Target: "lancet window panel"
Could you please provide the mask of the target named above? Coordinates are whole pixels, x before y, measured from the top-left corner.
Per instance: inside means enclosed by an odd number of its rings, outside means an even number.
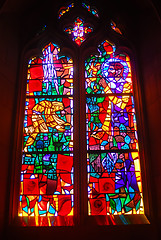
[[[142,192],[142,188],[139,151],[137,131],[137,126],[135,112],[135,105],[133,95],[133,89],[131,69],[130,59],[127,54],[115,54],[116,46],[108,41],[104,41],[98,48],[100,55],[90,56],[85,63],[86,70],[85,75],[86,103],[86,128],[87,150],[87,163],[88,185],[88,214],[93,215],[144,214]]]
[[[72,59],[65,56],[59,56],[60,48],[51,42],[42,49],[42,57],[33,57],[28,64],[27,83],[25,107],[24,122],[23,148],[22,155],[21,180],[18,215],[21,216],[33,216],[37,217],[46,216],[73,216],[74,200],[73,190],[74,180],[73,155],[73,63]]]

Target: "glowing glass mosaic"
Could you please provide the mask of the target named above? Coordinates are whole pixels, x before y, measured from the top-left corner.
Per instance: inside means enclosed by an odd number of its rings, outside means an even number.
[[[72,36],[72,39],[76,44],[80,46],[85,40],[86,39],[86,35],[92,32],[93,31],[92,27],[86,26],[81,18],[77,17],[77,18],[74,23],[74,27],[65,28],[65,30],[63,30]]]
[[[91,56],[85,63],[86,72],[85,73],[86,102],[87,156],[88,188],[88,209],[89,215],[128,214],[141,214],[144,212],[143,208],[142,189],[139,152],[137,132],[137,126],[135,112],[135,105],[133,95],[133,90],[130,59],[127,54],[115,54],[116,47],[107,41],[104,41],[98,48],[100,55]]]
[[[117,27],[115,22],[111,20],[111,28],[116,32],[122,35],[122,34],[121,30]]]
[[[60,48],[51,42],[42,49],[42,57],[34,57],[30,60],[28,65],[27,82],[24,123],[23,149],[22,156],[21,179],[20,197],[18,215],[21,216],[34,216],[38,217],[45,216],[72,216],[74,203],[73,188],[74,183],[73,178],[74,171],[73,166],[73,63],[72,59],[65,56],[59,56]]]
[[[74,6],[74,3],[72,3],[67,6],[65,6],[61,7],[58,13],[58,18],[60,19],[63,15],[71,10],[71,8],[75,7]]]
[[[92,7],[89,5],[85,3],[82,3],[82,5],[85,9],[89,10],[87,11],[89,12],[94,15],[94,16],[99,17],[97,10],[93,7]]]

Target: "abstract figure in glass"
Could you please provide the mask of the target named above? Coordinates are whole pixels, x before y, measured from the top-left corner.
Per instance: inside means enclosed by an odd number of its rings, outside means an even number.
[[[107,41],[104,41],[98,48],[100,55],[98,56],[92,56],[85,62],[86,70],[86,91],[87,113],[87,148],[88,152],[87,157],[88,181],[89,209],[89,215],[95,215],[120,214],[130,214],[143,213],[143,209],[139,155],[138,143],[133,93],[131,71],[130,60],[127,54],[123,54],[115,55],[115,46]]]
[[[72,216],[74,204],[73,185],[74,174],[73,165],[73,63],[72,59],[65,56],[59,56],[60,48],[51,42],[42,49],[42,56],[34,57],[30,60],[28,65],[27,84],[25,107],[24,126],[23,151],[21,173],[20,196],[18,216],[32,216],[36,217],[51,216]]]
[[[38,133],[48,133],[49,131],[48,127],[54,128],[61,132],[64,132],[65,130],[65,126],[70,126],[70,123],[65,122],[65,121],[60,118],[59,117],[56,112],[65,110],[62,102],[53,101],[47,101],[45,100],[40,102],[33,107],[33,113],[31,119],[32,121],[32,125],[25,128],[26,133],[29,133],[29,137],[26,143],[25,147],[32,145],[35,140]],[[42,114],[44,111],[44,119],[42,115]],[[26,149],[27,148],[23,149],[26,150]]]

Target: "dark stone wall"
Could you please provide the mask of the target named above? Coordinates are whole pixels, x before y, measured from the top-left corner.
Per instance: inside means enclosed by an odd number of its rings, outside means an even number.
[[[19,48],[18,45],[19,40],[17,33],[16,24],[11,16],[6,14],[1,14],[0,17],[0,77],[0,84],[1,94],[0,92],[1,105],[0,130],[0,150],[1,154],[0,161],[0,167],[1,171],[0,176],[0,185],[1,191],[0,196],[1,194],[0,201],[0,229],[4,223],[4,219],[6,214],[5,209],[6,211],[6,201],[7,191],[10,191],[8,187],[8,182],[9,170],[11,162],[11,154],[13,141],[14,115],[16,111],[15,106],[16,83],[17,81]]]

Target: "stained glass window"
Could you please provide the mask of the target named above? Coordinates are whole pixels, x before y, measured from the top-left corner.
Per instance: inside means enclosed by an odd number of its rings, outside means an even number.
[[[67,6],[65,6],[61,7],[58,13],[58,17],[59,19],[66,13],[70,11],[70,9],[74,7],[74,3],[72,3]]]
[[[73,63],[72,59],[65,56],[59,56],[60,48],[51,42],[42,49],[42,57],[32,57],[28,64],[27,85],[25,106],[24,125],[23,147],[22,156],[21,179],[19,207],[18,212],[19,216],[72,216],[73,212],[74,199],[73,194],[73,176],[74,172],[73,165]]]
[[[122,34],[121,30],[117,27],[115,22],[111,20],[111,28],[116,32],[122,35]]]
[[[42,49],[42,54],[31,58],[28,63],[23,133],[23,144],[18,215],[24,217],[37,217],[45,219],[41,224],[37,221],[32,225],[43,226],[57,226],[48,219],[64,219],[69,216],[76,214],[76,218],[80,218],[78,208],[83,205],[88,207],[88,215],[95,216],[99,215],[144,214],[139,150],[132,77],[130,58],[125,52],[117,54],[115,45],[106,40],[98,46],[99,55],[91,55],[85,62],[85,88],[78,89],[78,83],[76,89],[77,95],[76,101],[78,117],[74,114],[80,125],[80,131],[76,131],[77,137],[74,145],[73,117],[74,113],[73,104],[73,62],[71,58],[61,54],[60,47],[51,42]],[[79,46],[86,40],[88,34],[94,29],[77,16],[72,26],[68,25],[63,31],[69,34],[74,42]],[[81,144],[81,118],[83,114],[80,109],[86,110],[86,130],[82,131],[82,135],[86,137],[85,148]],[[74,6],[73,3],[60,9],[58,13],[60,18]],[[96,9],[82,2],[82,6],[95,16],[99,17]],[[87,164],[87,178],[83,174],[80,164],[84,165],[84,159]],[[80,189],[79,183],[87,179],[88,189]],[[86,104],[80,103],[79,95],[84,92],[86,96]],[[75,158],[75,172],[73,165],[73,144],[78,154]],[[111,21],[111,28],[122,35],[115,23]],[[82,73],[82,65],[78,71],[82,77]],[[82,202],[88,195],[88,202]],[[66,225],[74,225],[70,220]],[[78,187],[74,193],[74,184]],[[83,215],[87,211],[82,208]],[[76,68],[79,68],[79,64],[75,63]],[[78,54],[81,59],[81,50]]]
[[[82,3],[82,6],[88,10],[88,12],[92,13],[94,16],[99,17],[97,10],[93,7],[92,7],[89,5],[85,3]]]
[[[64,31],[71,35],[72,35],[72,40],[80,46],[84,41],[85,41],[86,37],[87,34],[92,32],[93,31],[92,27],[85,25],[82,19],[78,17],[77,18],[74,23],[74,27],[65,28]]]
[[[116,46],[105,40],[98,48],[100,55],[96,55],[90,56],[85,63],[86,70],[85,75],[86,101],[86,125],[87,147],[87,161],[88,183],[88,211],[89,215],[130,214],[144,214],[142,194],[142,187],[140,167],[138,139],[137,134],[137,128],[135,112],[135,106],[133,94],[132,75],[131,70],[130,57],[126,54],[115,54]]]

